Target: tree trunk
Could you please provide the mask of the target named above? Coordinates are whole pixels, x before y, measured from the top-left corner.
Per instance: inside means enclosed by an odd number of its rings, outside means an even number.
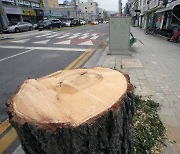
[[[42,154],[46,153],[53,154],[110,154],[122,153],[123,154],[129,154],[133,153],[132,126],[132,119],[134,112],[134,103],[133,88],[129,81],[128,76],[114,70],[107,68],[95,67],[97,68],[85,69],[76,69],[57,72],[39,79],[30,79],[24,82],[19,88],[14,96],[10,98],[7,104],[10,122],[17,132],[23,148],[26,153],[33,154]]]

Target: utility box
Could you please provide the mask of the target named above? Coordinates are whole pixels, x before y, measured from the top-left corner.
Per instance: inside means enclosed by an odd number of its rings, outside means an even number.
[[[109,44],[109,50],[108,54],[112,54],[127,55],[131,55],[130,48],[130,17],[112,17],[114,18],[110,18],[110,22],[109,39],[110,43]]]

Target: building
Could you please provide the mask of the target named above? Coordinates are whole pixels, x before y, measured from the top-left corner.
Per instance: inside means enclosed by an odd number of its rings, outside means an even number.
[[[80,2],[78,8],[81,14],[81,18],[87,21],[94,21],[99,19],[99,14],[98,3],[93,1],[94,0],[88,0],[88,2]]]
[[[59,9],[61,16],[61,20],[67,20],[76,18],[76,15],[75,6],[69,3],[65,3],[67,4],[59,4]]]
[[[130,11],[132,15],[132,25],[137,26],[139,26],[144,29],[148,27],[152,27],[158,29],[159,29],[159,33],[162,35],[168,36],[172,35],[173,29],[179,26],[180,26],[180,0],[135,0],[131,0],[131,6]]]
[[[180,27],[180,0],[169,0],[163,8],[159,9],[155,12],[155,26],[161,29],[162,34],[164,35],[168,35],[168,33],[170,33],[175,29],[173,28]]]
[[[99,21],[103,22],[104,18],[104,10],[101,8],[100,7],[98,11],[99,13],[99,18],[98,16]]]
[[[56,18],[61,17],[61,14],[59,10],[59,5],[58,0],[43,0],[44,4],[44,18],[52,18],[52,17]]]
[[[0,0],[1,1],[0,4],[1,5],[0,10],[0,19],[3,26],[7,26],[10,23],[21,21],[25,21],[30,22],[33,24],[42,19],[44,14],[43,13],[43,4],[42,0]]]

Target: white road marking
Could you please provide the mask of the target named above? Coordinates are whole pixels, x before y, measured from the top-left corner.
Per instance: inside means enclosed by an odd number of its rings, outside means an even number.
[[[79,35],[75,35],[70,37],[68,38],[71,39],[79,37]]]
[[[89,30],[85,32],[90,32],[94,30]]]
[[[47,40],[46,40],[35,42],[32,43],[41,44],[45,44],[51,40],[49,39]]]
[[[98,33],[94,33],[90,36],[94,36],[98,35]]]
[[[54,34],[55,33],[57,32],[49,32],[46,34],[41,35],[37,36],[34,37],[38,38],[43,37]]]
[[[0,48],[11,49],[24,49],[26,47],[20,46],[4,46],[0,45]]]
[[[85,39],[89,37],[90,36],[86,35],[79,38],[80,39]]]
[[[12,41],[10,42],[19,43],[24,43],[30,40],[31,39],[26,39],[22,40],[18,40]]]
[[[50,35],[52,36],[48,36],[45,38],[52,38],[60,35],[62,33],[57,33],[59,34]]]
[[[30,49],[24,52],[19,53],[8,57],[1,59],[0,58],[0,62],[10,59],[14,57],[16,57],[29,52],[33,51],[35,49]]]
[[[93,42],[90,40],[79,44],[77,45],[93,45]]]
[[[65,33],[65,35],[70,35],[72,33]]]
[[[36,50],[50,50],[54,51],[52,50],[57,51],[82,51],[82,52],[86,50],[87,49],[75,48],[64,48],[50,47],[30,47],[16,46],[6,46],[0,45],[0,48],[4,48],[8,49],[6,48],[13,49],[21,49]]]
[[[91,33],[83,33],[85,34],[81,34],[84,35],[89,35]]]
[[[81,33],[75,33],[72,35],[81,35]]]
[[[94,40],[100,37],[98,36],[93,36],[93,37],[89,39]]]
[[[64,35],[56,38],[61,38],[59,39],[64,38],[70,36],[67,34]]]
[[[53,44],[61,44],[70,45],[71,44],[71,40],[67,40],[65,41],[60,42],[56,43]]]

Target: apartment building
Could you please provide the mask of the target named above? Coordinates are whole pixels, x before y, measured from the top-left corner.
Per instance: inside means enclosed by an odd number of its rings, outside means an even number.
[[[81,18],[85,19],[87,21],[94,21],[99,19],[99,14],[98,3],[93,1],[94,0],[88,0],[88,2],[80,2],[78,8],[80,10],[81,14]]]
[[[100,7],[98,11],[99,13],[99,18],[98,16],[99,20],[103,21],[104,17],[104,10],[101,8]]]

